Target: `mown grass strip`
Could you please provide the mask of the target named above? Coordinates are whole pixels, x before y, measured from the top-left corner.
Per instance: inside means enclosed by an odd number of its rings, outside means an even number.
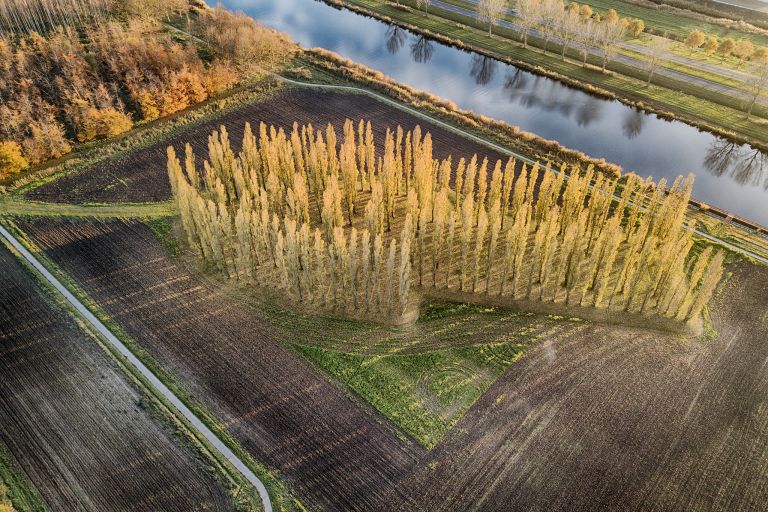
[[[173,201],[168,201],[149,203],[82,204],[51,203],[27,200],[16,196],[0,196],[0,215],[35,217],[41,216],[48,217],[104,218],[160,218],[176,215],[177,207]]]

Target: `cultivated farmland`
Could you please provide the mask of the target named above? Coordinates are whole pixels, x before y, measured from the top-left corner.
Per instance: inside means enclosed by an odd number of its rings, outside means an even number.
[[[462,420],[444,442],[424,460],[410,489],[426,510],[500,510],[761,510],[768,501],[768,408],[768,374],[764,371],[768,359],[767,268],[742,263],[728,267],[733,273],[711,305],[717,338],[708,342],[688,341],[652,332],[591,325],[542,343],[506,372]]]
[[[311,369],[298,354],[291,352],[275,341],[253,310],[239,307],[172,262],[147,228],[140,224],[44,222],[22,224],[49,256],[74,278],[145,350],[178,377],[254,458],[281,472],[309,508],[332,510],[381,510],[392,504],[397,509],[407,508],[407,497],[400,491],[399,480],[423,455],[425,450],[387,427],[384,420]]]
[[[463,510],[589,510],[594,508],[711,509],[758,510],[768,497],[765,438],[768,433],[768,413],[764,406],[768,382],[762,369],[768,355],[764,290],[768,289],[768,270],[744,262],[727,267],[732,273],[710,306],[717,339],[706,342],[641,330],[584,323],[550,333],[518,363],[512,364],[432,452],[400,439],[359,401],[351,400],[271,339],[258,315],[211,289],[216,283],[193,276],[164,254],[162,245],[140,224],[71,223],[46,220],[22,223],[22,227],[113,316],[149,352],[187,382],[194,393],[256,458],[282,471],[307,505],[322,509]]]
[[[152,511],[231,510],[233,505],[221,483],[216,481],[194,450],[180,441],[170,427],[160,420],[158,414],[147,410],[148,399],[123,376],[122,372],[91,336],[81,329],[69,315],[53,303],[47,292],[4,246],[0,246],[0,390],[0,439],[39,492],[51,510],[132,511]]]
[[[239,151],[245,123],[250,122],[256,132],[260,121],[289,130],[296,119],[302,124],[313,123],[319,128],[332,121],[337,133],[341,134],[345,118],[371,120],[376,141],[383,141],[387,128],[394,130],[399,124],[406,131],[420,125],[432,134],[435,158],[444,158],[451,154],[488,156],[491,161],[502,157],[486,147],[463,138],[414,116],[365,96],[343,94],[302,88],[285,90],[265,101],[246,106],[225,116],[176,133],[168,139],[141,150],[97,164],[93,167],[64,176],[35,188],[26,195],[32,199],[44,201],[80,203],[157,201],[172,198],[166,170],[166,147],[172,144],[179,155],[184,155],[184,144],[190,143],[200,161],[207,157],[207,140],[212,131],[223,125],[227,128],[235,151]]]

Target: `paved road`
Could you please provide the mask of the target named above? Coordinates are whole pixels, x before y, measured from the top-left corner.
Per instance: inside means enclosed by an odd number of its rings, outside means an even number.
[[[10,233],[0,224],[0,233],[22,257],[74,307],[78,314],[96,329],[110,345],[114,347],[148,381],[154,392],[164,397],[192,426],[204,438],[242,474],[258,491],[262,500],[265,512],[272,512],[271,500],[265,487],[258,477],[252,472],[240,458],[236,455],[150,370],[99,320]]]
[[[746,101],[752,98],[747,91],[683,72],[663,67],[660,67],[655,74],[661,75],[684,82],[692,83],[702,88],[728,95]],[[440,0],[432,0],[432,4],[440,9],[470,17],[477,17],[477,10],[462,7]],[[616,55],[613,60],[642,70],[645,66],[645,61],[626,55]],[[747,75],[739,71],[727,70],[716,66],[706,65],[706,70],[726,75],[732,78],[743,81]],[[705,66],[701,63],[673,55],[668,55],[669,60],[696,67],[705,70]],[[624,42],[623,47],[639,52],[644,53],[648,51],[647,47],[634,43]],[[516,24],[507,20],[501,20],[498,25],[518,32],[523,29]],[[529,29],[528,34],[537,37],[544,37],[537,29]],[[592,48],[588,52],[594,56],[601,57],[600,51],[596,48]],[[762,97],[758,99],[758,103],[768,105],[768,98]],[[478,0],[465,0],[471,3],[477,4]],[[515,11],[510,8],[507,13],[514,15]],[[552,41],[560,41],[555,36]]]

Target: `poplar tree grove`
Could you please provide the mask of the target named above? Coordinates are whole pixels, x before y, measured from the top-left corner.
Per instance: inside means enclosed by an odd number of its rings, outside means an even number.
[[[723,254],[708,247],[696,255],[693,250],[692,226],[687,226],[685,216],[694,176],[656,183],[628,174],[617,180],[587,169],[542,167],[539,163],[493,162],[478,157],[438,160],[433,157],[431,135],[416,127],[413,131],[387,130],[383,146],[377,150],[370,122],[346,120],[340,138],[330,123],[324,128],[294,124],[291,132],[261,123],[256,134],[247,123],[240,152],[234,152],[225,127],[210,134],[207,159],[199,166],[189,144],[181,161],[173,147],[168,147],[168,172],[189,244],[206,264],[230,278],[279,290],[288,299],[318,309],[397,321],[416,304],[416,293],[432,288],[462,293],[461,298],[482,296],[484,302],[541,301],[651,315],[686,321],[699,316],[723,274]]]

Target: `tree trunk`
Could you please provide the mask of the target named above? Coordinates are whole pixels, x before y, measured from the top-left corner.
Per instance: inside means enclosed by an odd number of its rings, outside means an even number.
[[[760,91],[758,91],[753,97],[749,105],[746,113],[747,115],[747,119],[750,119],[751,115],[753,109]]]

